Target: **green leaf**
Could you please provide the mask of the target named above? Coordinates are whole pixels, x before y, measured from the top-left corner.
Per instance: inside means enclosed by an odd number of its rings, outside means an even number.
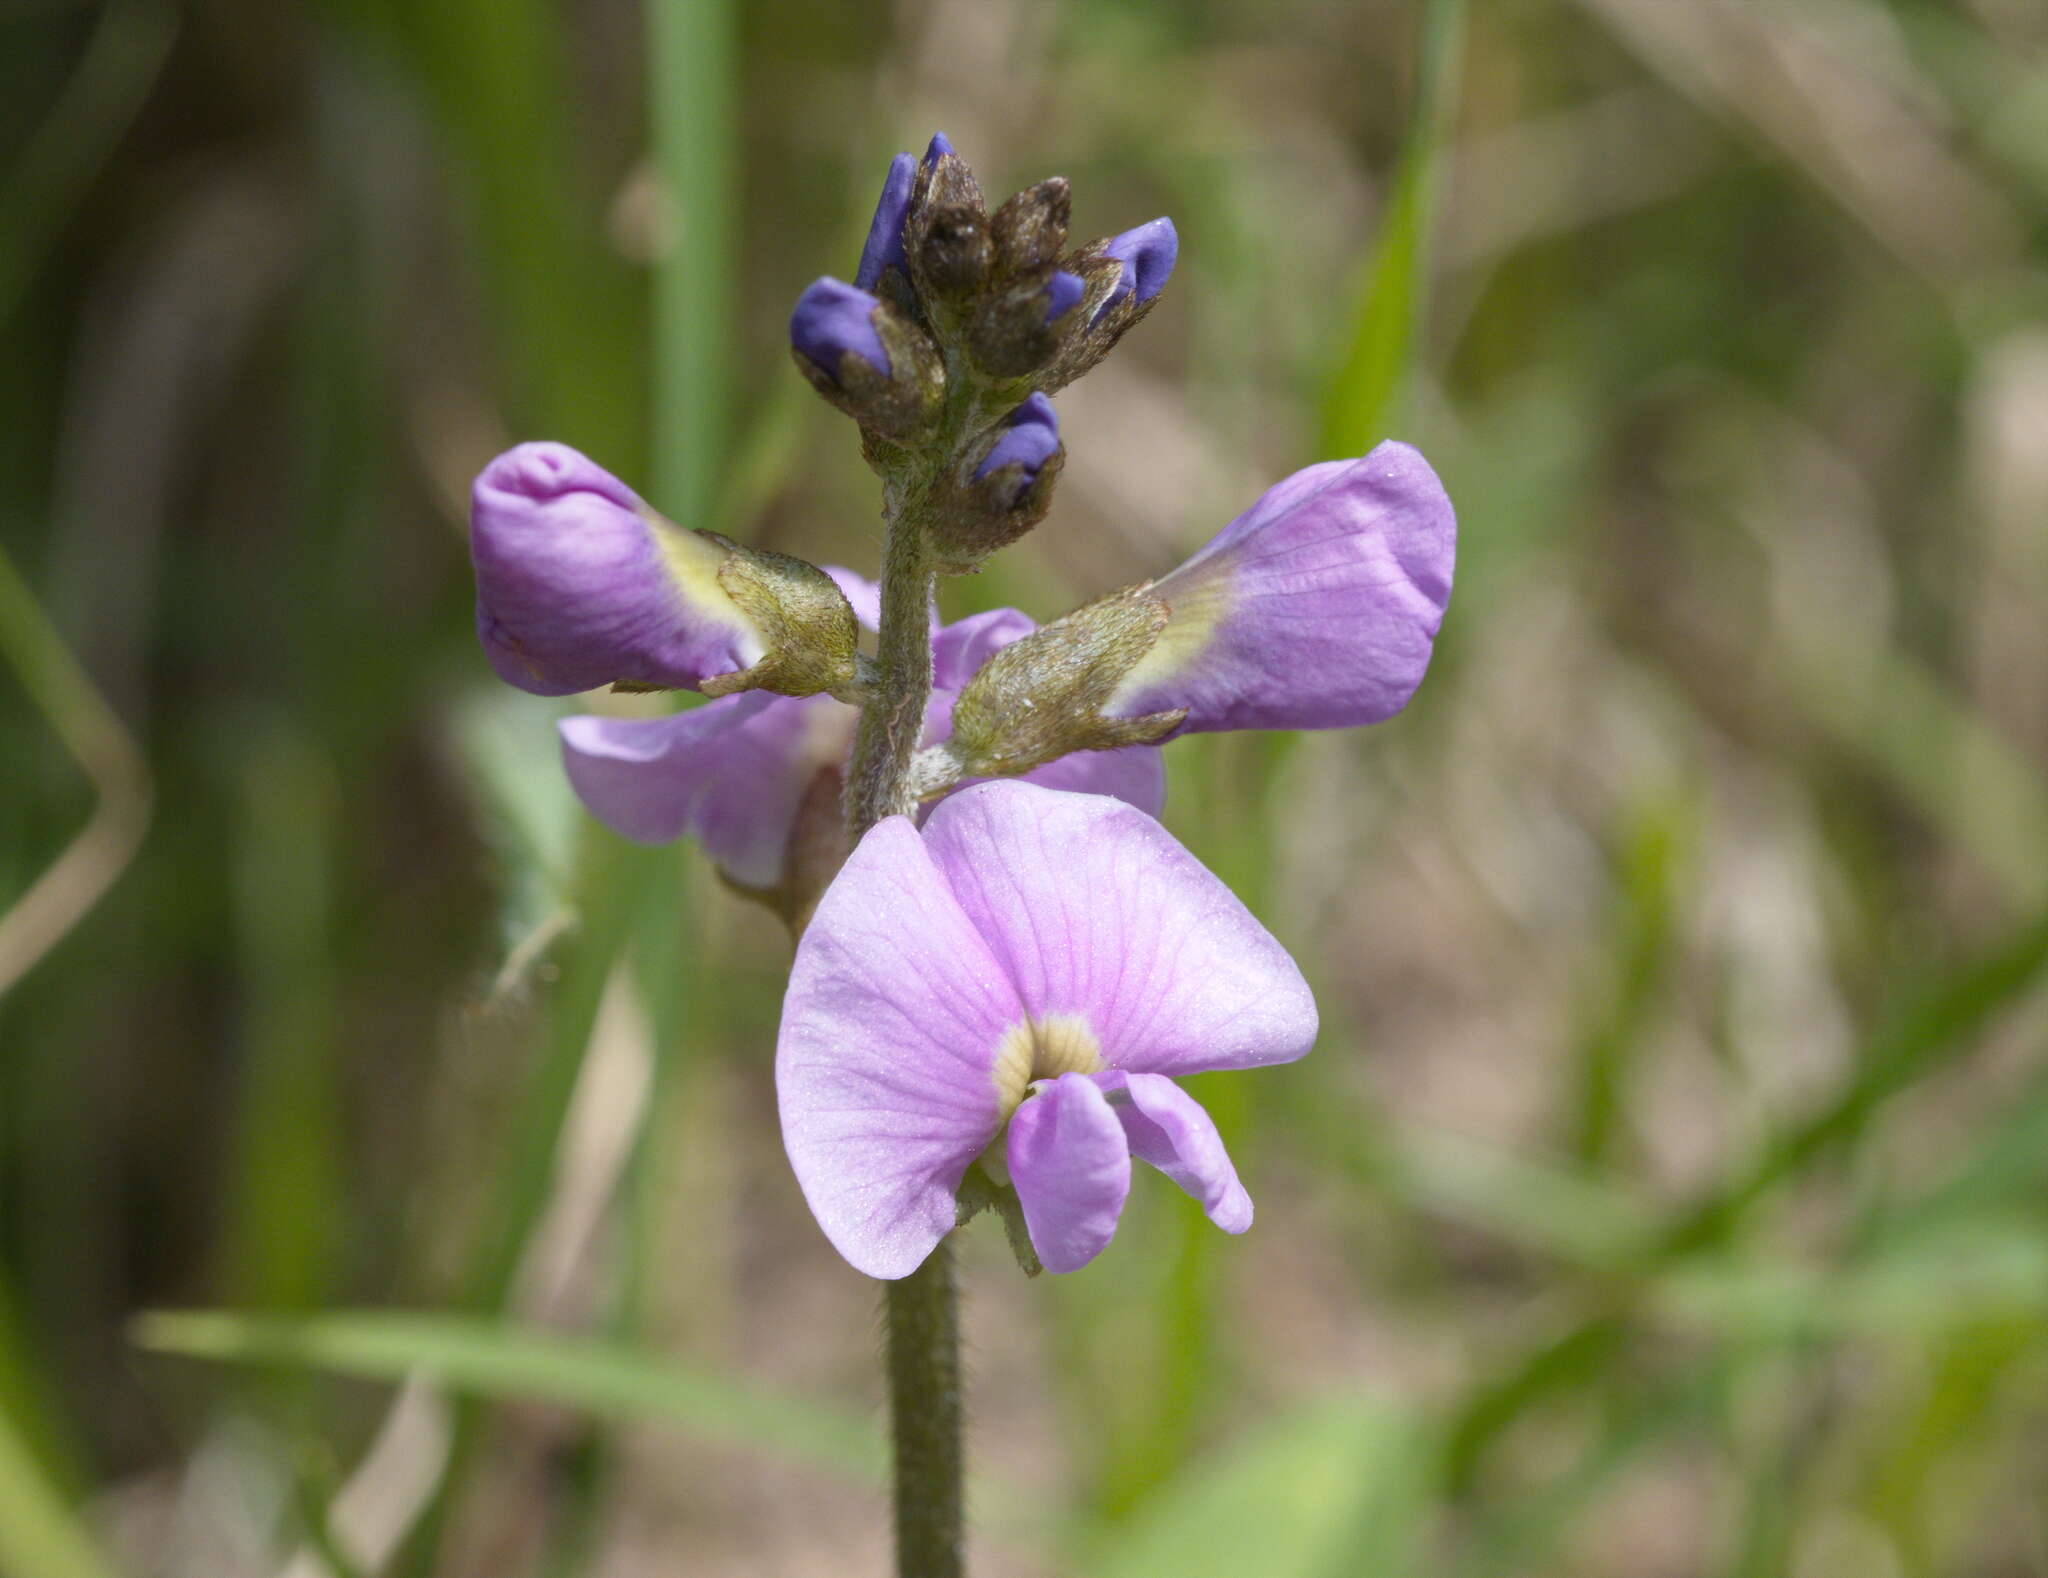
[[[156,1312],[139,1317],[133,1331],[138,1345],[154,1351],[235,1363],[298,1366],[393,1383],[422,1372],[450,1390],[490,1399],[522,1398],[545,1401],[608,1418],[666,1420],[709,1440],[778,1452],[827,1467],[866,1476],[878,1475],[884,1459],[879,1431],[859,1415],[767,1395],[728,1380],[673,1365],[622,1345],[553,1335],[485,1319],[385,1311],[345,1311],[306,1317],[251,1316],[225,1312]]]

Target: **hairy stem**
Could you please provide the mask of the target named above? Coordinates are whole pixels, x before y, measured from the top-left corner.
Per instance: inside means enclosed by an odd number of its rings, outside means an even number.
[[[963,1410],[959,1355],[958,1306],[950,1240],[942,1240],[923,1264],[906,1278],[886,1284],[887,1358],[895,1458],[895,1520],[898,1578],[959,1578],[964,1573],[962,1416]]]
[[[870,698],[861,715],[849,768],[845,810],[848,832],[856,842],[880,819],[913,810],[910,770],[922,736],[925,709],[932,689],[931,606],[934,574],[917,519],[901,512],[890,523],[882,568],[881,621],[875,679]]]
[[[957,1303],[950,1243],[942,1241],[917,1271],[886,1285],[887,1364],[895,1458],[895,1519],[898,1578],[958,1578],[964,1573],[962,1412]],[[844,803],[847,831],[854,843],[885,816],[910,813],[917,804],[912,772],[932,685],[931,607],[934,574],[916,509],[899,507],[891,511],[882,571],[880,633],[873,682],[857,728]]]

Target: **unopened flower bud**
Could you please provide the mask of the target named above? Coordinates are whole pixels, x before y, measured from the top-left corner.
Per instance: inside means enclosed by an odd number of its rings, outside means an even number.
[[[1094,242],[1061,259],[1064,266],[1084,279],[1085,292],[1078,324],[1072,321],[1062,326],[1055,355],[1040,370],[1034,369],[1033,380],[1049,392],[1062,388],[1094,367],[1150,309],[1170,277],[1177,253],[1177,236],[1171,219],[1161,218],[1107,239]]]
[[[935,136],[919,171],[904,234],[905,249],[921,300],[959,303],[976,294],[990,278],[994,250],[983,196],[971,170],[941,134]]]
[[[1009,475],[997,477],[993,487],[1006,511],[1015,507],[1027,489],[1034,485],[1048,462],[1061,450],[1056,412],[1045,395],[1035,393],[1009,415],[1005,425],[973,473],[977,483],[1013,468]]]
[[[683,529],[657,515],[617,478],[565,444],[529,443],[512,449],[486,466],[472,490],[471,541],[477,581],[477,628],[491,665],[506,682],[540,695],[565,695],[614,683],[636,688],[701,690],[714,695],[758,686],[800,695],[851,687],[858,629],[843,596],[824,573],[799,561],[742,547],[716,534]]]
[[[874,315],[881,303],[865,290],[825,276],[808,287],[799,298],[790,318],[790,335],[793,348],[833,382],[843,386],[842,364],[849,355],[866,363],[869,371],[885,381],[893,375],[893,364],[874,323]]]
[[[1071,204],[1069,184],[1063,177],[1052,177],[1014,195],[1002,205],[991,218],[990,228],[998,269],[1008,276],[1036,270],[1054,262],[1065,244]]]
[[[947,571],[957,573],[973,569],[990,554],[1015,541],[1044,518],[1064,458],[1055,411],[1044,395],[1033,393],[984,439],[978,457],[972,448],[945,492],[933,498],[927,520],[927,540]]]
[[[1044,267],[1012,280],[1004,289],[986,295],[967,326],[965,336],[968,350],[976,369],[996,380],[1025,379],[1047,365],[1059,351],[1063,338],[1076,321],[1073,315],[1086,293],[1086,282],[1075,273]]]
[[[876,291],[890,267],[901,271],[907,284],[909,271],[903,244],[904,222],[909,209],[917,162],[909,153],[899,153],[892,161],[869,228],[854,282],[861,290]]]
[[[791,345],[798,365],[820,394],[868,428],[894,440],[908,437],[936,412],[943,388],[943,368],[928,335],[894,308],[865,291],[828,276],[815,282],[801,294],[790,320]]]
[[[1178,235],[1170,218],[1162,217],[1112,237],[1101,247],[1101,255],[1120,264],[1120,275],[1091,316],[1091,326],[1100,321],[1105,314],[1128,299],[1134,307],[1143,307],[1157,297],[1169,280],[1177,259]]]
[[[1160,740],[1181,725],[1186,715],[1177,709],[1118,719],[1104,716],[1103,707],[1164,631],[1171,613],[1165,603],[1136,589],[1108,596],[1002,648],[983,664],[955,704],[951,748],[968,776],[1010,776],[1077,751],[1109,749]]]

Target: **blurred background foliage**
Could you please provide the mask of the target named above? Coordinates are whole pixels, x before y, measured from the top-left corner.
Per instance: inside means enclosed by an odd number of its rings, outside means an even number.
[[[980,1573],[2021,1578],[2048,1573],[2048,14],[2036,0],[1496,0],[1063,0],[574,0],[11,0],[0,21],[0,1553],[6,1578],[880,1572],[884,1559],[872,1289],[835,1259],[807,1217],[776,1143],[769,1059],[787,943],[686,850],[633,852],[582,821],[558,774],[550,704],[495,688],[473,646],[462,524],[467,478],[511,440],[573,441],[684,519],[872,573],[879,533],[853,436],[786,365],[783,316],[811,276],[849,272],[886,157],[943,125],[996,193],[1063,171],[1085,236],[1173,213],[1183,262],[1161,310],[1061,407],[1072,454],[1052,519],[989,574],[946,589],[950,613],[1013,602],[1039,615],[1169,566],[1286,470],[1399,433],[1425,446],[1461,508],[1460,580],[1435,670],[1409,715],[1366,733],[1176,743],[1168,821],[1301,956],[1327,1026],[1307,1063],[1205,1090],[1261,1208],[1250,1237],[1226,1241],[1158,1179],[1141,1182],[1117,1245],[1083,1276],[1025,1283],[989,1231],[969,1235]]]

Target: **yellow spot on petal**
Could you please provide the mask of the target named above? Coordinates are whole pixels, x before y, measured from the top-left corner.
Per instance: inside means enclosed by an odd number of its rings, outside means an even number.
[[[1082,1015],[1055,1012],[1037,1020],[1028,1018],[1004,1033],[992,1072],[1002,1122],[996,1135],[977,1160],[982,1169],[999,1187],[1011,1182],[1006,1162],[1006,1137],[1009,1118],[1026,1097],[1033,1082],[1071,1073],[1093,1073],[1105,1070],[1099,1043]]]
[[[1168,603],[1169,620],[1151,647],[1124,676],[1103,707],[1104,715],[1119,716],[1150,709],[1140,698],[1192,666],[1210,644],[1233,603],[1229,574],[1202,569],[1183,579],[1175,575],[1150,589],[1152,595]]]
[[[1031,1083],[1065,1074],[1099,1072],[1106,1068],[1097,1039],[1082,1015],[1057,1012],[1035,1020],[1029,1018],[1008,1030],[1001,1042],[992,1074],[1001,1111],[1005,1120],[1022,1101]]]
[[[702,534],[681,527],[649,511],[646,516],[678,597],[696,618],[727,627],[735,633],[747,667],[760,659],[765,647],[757,629],[728,594],[719,580],[719,571],[727,556],[727,550]]]

